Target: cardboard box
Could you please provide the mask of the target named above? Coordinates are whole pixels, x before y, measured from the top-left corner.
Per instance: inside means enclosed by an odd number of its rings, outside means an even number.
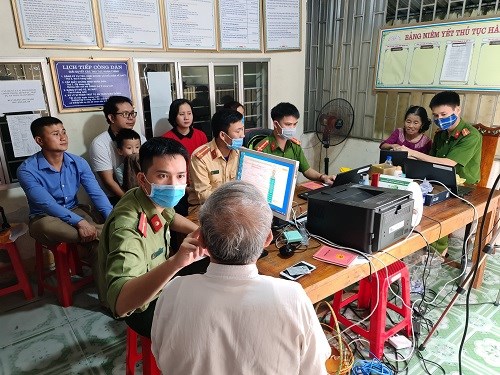
[[[429,206],[430,206],[443,201],[449,198],[450,196],[450,192],[442,186],[436,184],[435,186],[433,183],[433,190],[431,193],[424,195],[424,205]]]
[[[393,175],[396,170],[396,166],[389,166],[384,163],[380,163],[382,164],[373,164],[370,168],[369,172],[370,178],[373,173],[375,173],[389,175]]]

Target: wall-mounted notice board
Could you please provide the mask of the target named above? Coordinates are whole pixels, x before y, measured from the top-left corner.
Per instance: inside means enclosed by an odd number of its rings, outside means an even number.
[[[220,50],[225,51],[261,51],[261,0],[255,0],[238,1],[230,0],[218,0],[219,18],[219,40]]]
[[[413,89],[417,90],[428,89],[448,89],[478,91],[495,91],[500,90],[500,74],[495,74],[500,57],[500,18],[482,19],[393,28],[381,30],[379,37],[379,44],[375,84],[375,89],[390,90]]]
[[[165,12],[167,27],[167,44],[169,49],[174,49],[183,50],[187,49],[196,50],[217,50],[216,23],[216,5],[215,0],[165,0]]]
[[[102,45],[104,49],[135,49],[164,50],[162,8],[159,0],[99,0],[97,6],[101,29]]]
[[[297,50],[301,50],[301,2],[298,0],[265,0],[263,7],[264,13],[265,51],[276,51]]]
[[[93,59],[86,60],[78,59],[57,59],[51,59],[51,65],[52,73],[56,94],[59,112],[93,111],[99,110],[110,96],[116,95],[120,95],[132,98],[131,84],[129,72],[130,70],[128,59]]]
[[[98,41],[95,24],[94,8],[92,0],[74,0],[70,1],[50,0],[11,0],[19,42],[20,48],[73,48],[98,49]]]

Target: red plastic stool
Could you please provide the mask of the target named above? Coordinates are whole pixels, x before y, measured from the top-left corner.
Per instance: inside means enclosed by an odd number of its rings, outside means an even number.
[[[43,295],[45,288],[57,294],[60,304],[64,307],[72,306],[72,296],[74,292],[89,284],[94,280],[92,275],[83,277],[82,266],[83,262],[79,259],[77,244],[72,244],[60,243],[54,246],[44,246],[37,241],[35,242],[36,260],[36,268],[38,287],[38,295]],[[44,270],[44,248],[49,250],[53,253],[55,264],[55,271],[48,271]],[[54,273],[56,275],[57,285],[51,285],[45,280]],[[80,280],[73,282],[70,275],[78,275],[82,276]]]
[[[148,338],[140,335],[131,328],[127,326],[127,336],[126,359],[126,375],[135,375],[135,366],[138,361],[143,360],[143,375],[161,375],[161,372],[157,366],[155,359],[151,351],[151,340]],[[138,352],[137,347],[139,337],[141,342],[142,352]]]
[[[18,281],[16,284],[0,289],[0,297],[17,291],[23,291],[26,299],[29,300],[34,297],[33,292],[26,273],[21,261],[16,244],[10,240],[10,229],[1,234],[0,243],[0,249],[7,251],[11,261],[11,265],[1,267],[0,272],[3,272],[7,270],[14,270]]]
[[[333,309],[340,323],[365,338],[370,342],[370,352],[379,359],[383,356],[384,344],[391,336],[404,329],[408,337],[412,335],[410,289],[410,279],[408,270],[405,264],[401,260],[396,262],[377,272],[369,277],[362,279],[359,284],[359,292],[342,300],[343,290],[335,293],[333,301]],[[357,308],[363,308],[370,309],[370,301],[374,307],[378,298],[378,304],[373,313],[369,319],[369,328],[366,330],[345,317],[340,312],[343,307],[357,300]],[[405,304],[400,307],[388,301],[389,285],[401,279],[401,297]],[[387,330],[386,329],[386,315],[387,309],[397,312],[403,319]],[[377,286],[377,276],[379,281]]]

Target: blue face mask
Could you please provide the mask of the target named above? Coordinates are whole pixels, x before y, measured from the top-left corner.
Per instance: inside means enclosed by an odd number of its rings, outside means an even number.
[[[227,147],[231,150],[237,150],[243,146],[243,138],[232,138],[227,135],[231,140],[231,144],[229,144],[226,142]]]
[[[282,131],[280,135],[282,138],[286,139],[290,139],[295,137],[296,133],[296,128],[286,128],[280,127],[282,126],[278,124],[278,125]]]
[[[456,114],[452,113],[449,117],[443,118],[438,118],[434,119],[434,123],[442,130],[446,130],[450,128],[456,122],[458,118]]]
[[[181,199],[185,194],[186,184],[182,185],[163,185],[151,183],[151,192],[149,195],[150,199],[157,205],[164,208],[172,208],[176,206]]]

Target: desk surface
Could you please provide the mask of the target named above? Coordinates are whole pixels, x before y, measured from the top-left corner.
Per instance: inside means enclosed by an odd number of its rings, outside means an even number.
[[[299,281],[310,298],[315,303],[369,275],[370,267],[368,263],[343,268],[316,260],[312,256],[318,249],[320,243],[311,239],[309,248],[302,252],[297,252],[291,257],[286,259],[281,256],[274,245],[269,247],[269,255],[261,259],[256,263],[261,274],[279,277],[279,272],[288,267],[302,260],[315,265],[317,269],[310,274],[302,277]],[[430,207],[425,206],[421,223],[416,228],[430,243],[463,227],[474,219],[474,211],[469,205],[456,198],[452,198]],[[410,235],[408,239],[401,241],[377,253],[373,253],[377,260],[372,260],[372,272],[396,261],[424,247],[426,243],[420,235],[414,233]],[[465,198],[477,208],[478,216],[482,216],[490,190],[485,188],[477,188]],[[499,202],[500,194],[496,193],[490,204],[489,212],[496,212]],[[298,197],[296,200],[303,210],[306,202]],[[300,193],[303,189],[298,186],[296,193]]]
[[[269,254],[257,262],[259,273],[266,275],[277,277],[282,270],[302,260],[315,265],[318,269],[298,280],[314,304],[315,303],[360,280],[370,274],[370,267],[369,263],[355,265],[345,268],[329,264],[316,260],[312,256],[322,244],[312,238],[308,248],[301,252],[296,252],[291,258],[282,258],[274,244],[268,247]],[[466,226],[474,219],[474,210],[467,204],[457,198],[451,198],[432,206],[425,206],[421,222],[415,229],[419,232],[431,243],[440,238]],[[427,244],[419,234],[413,233],[405,240],[400,241],[381,251],[373,254],[375,258],[372,262],[371,272],[376,271],[423,248]],[[465,198],[476,207],[478,216],[482,216],[490,190],[478,187]],[[488,223],[485,227],[486,234],[492,227],[499,204],[500,192],[495,192],[489,207],[489,216]],[[298,216],[307,209],[307,201],[296,196],[294,208]],[[197,223],[197,209],[187,217]],[[305,190],[307,190],[299,185],[295,191],[296,195]]]

